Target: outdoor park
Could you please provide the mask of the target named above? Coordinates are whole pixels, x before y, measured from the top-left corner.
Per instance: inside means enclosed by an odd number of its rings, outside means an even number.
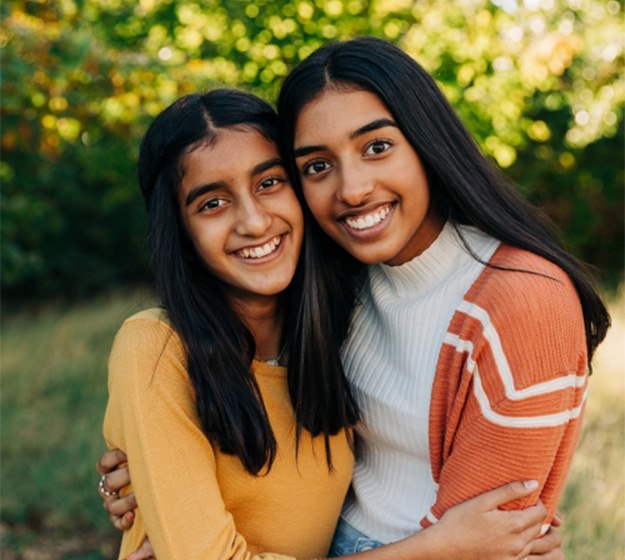
[[[567,247],[589,266],[609,306],[613,325],[595,360],[582,436],[560,507],[567,560],[625,560],[625,349],[624,232],[624,7],[618,0],[144,0],[6,0],[0,5],[1,145],[0,179],[2,324],[1,329],[0,554],[7,560],[91,560],[115,558],[119,538],[97,496],[95,463],[105,447],[101,426],[107,397],[107,358],[115,332],[127,315],[154,304],[145,250],[145,211],[136,180],[136,157],[140,139],[152,117],[181,95],[220,86],[241,87],[273,102],[288,70],[325,42],[365,35],[381,37],[399,45],[431,73],[487,155],[555,222]]]

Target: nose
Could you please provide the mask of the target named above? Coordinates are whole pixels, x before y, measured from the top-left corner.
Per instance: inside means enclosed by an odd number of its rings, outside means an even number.
[[[341,171],[340,180],[340,185],[337,194],[338,199],[348,205],[353,206],[358,206],[364,203],[373,191],[375,182],[372,176],[364,169],[357,165],[344,165]]]
[[[272,223],[272,216],[262,204],[252,196],[251,197],[240,200],[237,206],[235,229],[236,233],[242,236],[258,237],[263,235],[268,230]]]

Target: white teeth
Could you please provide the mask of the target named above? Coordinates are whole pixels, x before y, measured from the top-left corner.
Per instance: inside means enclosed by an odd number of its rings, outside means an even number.
[[[365,216],[351,217],[346,217],[344,220],[349,227],[354,229],[361,230],[373,227],[378,224],[387,217],[392,207],[388,205],[381,209]]]
[[[260,258],[268,255],[272,253],[276,250],[280,243],[281,237],[277,236],[268,242],[261,246],[254,247],[248,248],[244,248],[236,252],[241,258],[251,259]]]

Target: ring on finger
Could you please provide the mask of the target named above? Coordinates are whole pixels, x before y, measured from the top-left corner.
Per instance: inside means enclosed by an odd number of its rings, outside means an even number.
[[[108,474],[109,473],[102,475],[99,481],[98,486],[98,492],[104,497],[118,497],[119,495],[117,491],[111,491],[107,486],[106,482]]]

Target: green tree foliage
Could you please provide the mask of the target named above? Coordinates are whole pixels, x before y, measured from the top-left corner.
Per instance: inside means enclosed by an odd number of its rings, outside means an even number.
[[[603,280],[619,281],[623,270],[623,108],[624,102],[622,5],[616,0],[255,0],[37,0],[6,0],[0,8],[3,22],[0,38],[2,62],[2,286],[6,293],[18,296],[88,293],[99,288],[144,278],[143,210],[135,180],[135,158],[139,140],[149,120],[179,95],[220,85],[243,87],[273,101],[287,70],[325,42],[366,34],[395,41],[432,73],[484,150],[562,227],[565,240],[578,255],[603,271]]]

